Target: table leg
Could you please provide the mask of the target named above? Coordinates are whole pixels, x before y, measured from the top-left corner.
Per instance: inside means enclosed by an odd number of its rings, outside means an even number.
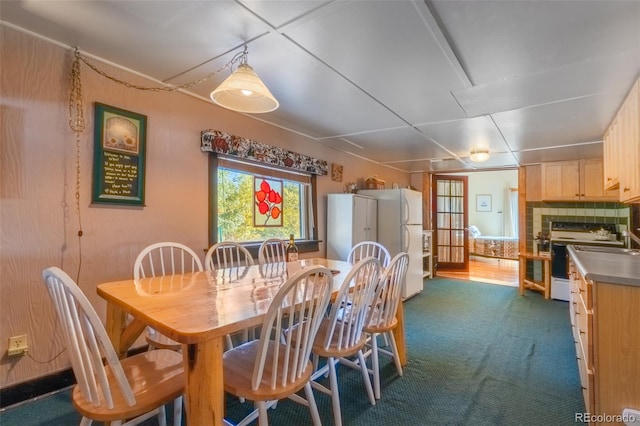
[[[519,260],[519,293],[521,296],[524,295],[525,289],[526,267],[526,260],[524,257],[520,257]]]
[[[398,321],[397,325],[393,331],[394,336],[398,350],[398,355],[400,363],[403,367],[407,365],[407,359],[406,344],[404,323],[403,302],[398,303],[398,309],[396,315],[397,321]]]
[[[543,276],[545,287],[544,295],[545,299],[550,299],[551,282],[550,275],[550,268],[551,270],[550,260],[543,260],[542,262],[543,272],[544,276]]]
[[[224,408],[223,365],[223,337],[216,337],[214,339],[196,344],[183,345],[184,366],[186,378],[185,390],[186,398],[186,416],[188,425],[206,425],[223,426]]]
[[[126,354],[127,348],[122,348],[121,342],[122,340],[122,334],[126,325],[126,313],[116,305],[108,302],[107,304],[106,319],[106,323],[105,327],[113,346],[116,351],[119,358],[123,358]]]
[[[126,358],[127,352],[144,330],[146,325],[139,320],[134,319],[127,325],[128,314],[117,306],[107,302],[106,327],[107,333],[119,358]]]

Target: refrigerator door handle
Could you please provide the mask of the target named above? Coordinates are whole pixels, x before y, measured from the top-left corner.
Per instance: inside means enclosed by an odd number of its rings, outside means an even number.
[[[402,207],[401,211],[402,215],[402,223],[404,224],[408,224],[410,219],[410,206],[409,201],[407,197],[401,195]]]
[[[411,235],[409,230],[408,227],[403,225],[402,227],[402,231],[404,235],[404,236],[401,241],[405,244],[402,245],[402,251],[404,252],[408,252],[411,244]]]

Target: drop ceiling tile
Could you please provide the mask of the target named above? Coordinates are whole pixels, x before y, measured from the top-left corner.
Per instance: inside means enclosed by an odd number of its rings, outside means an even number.
[[[379,162],[390,162],[408,160],[437,159],[451,157],[450,153],[431,141],[417,130],[409,127],[403,127],[347,136],[343,136],[337,143],[336,147]]]
[[[555,69],[591,58],[638,49],[638,41],[640,37],[640,1],[463,1],[437,0],[429,3],[445,28],[450,40],[473,84],[478,85],[505,80]]]
[[[503,139],[499,131],[489,117],[483,116],[474,118],[465,119],[433,124],[421,125],[416,126],[429,137],[439,144],[460,157],[467,156],[471,148],[488,148],[492,153],[507,152],[508,148]]]
[[[451,90],[466,87],[468,83],[453,64],[433,32],[439,29],[428,26],[424,15],[430,12],[418,2],[376,1],[372,2],[337,2],[312,15],[313,17],[289,26],[284,33],[302,47],[382,103],[408,122],[412,123],[464,117],[464,113],[450,94]]]
[[[97,56],[156,79],[163,81],[239,45],[245,40],[255,38],[268,31],[268,26],[234,1],[196,2],[150,2],[92,1],[88,2],[68,1],[37,1],[15,2],[8,8],[2,5],[4,19],[6,14],[19,25],[23,22],[27,27],[30,21],[38,22],[37,32],[60,42],[79,47],[81,51]]]
[[[269,23],[273,27],[278,28],[297,18],[301,17],[316,10],[321,8],[326,5],[332,3],[332,0],[308,0],[302,1],[280,0],[239,0],[237,1]]]
[[[469,165],[462,161],[457,159],[444,159],[446,160],[431,162],[430,172],[436,173],[457,172],[460,171],[469,171],[473,170]]]
[[[538,164],[543,162],[560,161],[564,161],[595,158],[602,158],[603,154],[603,147],[601,142],[596,143],[583,144],[561,147],[554,147],[543,149],[533,150],[514,152],[514,156],[518,159],[518,162],[522,165]]]
[[[493,114],[493,118],[511,149],[519,151],[523,150],[598,141],[602,141],[602,136],[612,117],[619,106],[619,101],[609,98],[605,93],[597,95],[512,111]]]
[[[640,72],[640,50],[634,50],[615,55],[600,57],[542,73],[525,75],[456,91],[454,96],[469,116],[474,116],[512,110],[534,105],[539,105],[597,94],[606,94],[618,100],[628,92],[630,85]]]

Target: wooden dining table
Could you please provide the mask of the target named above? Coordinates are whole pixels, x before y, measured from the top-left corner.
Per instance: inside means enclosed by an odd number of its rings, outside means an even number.
[[[182,344],[185,374],[186,417],[188,425],[223,425],[224,410],[223,357],[225,336],[253,327],[261,325],[272,299],[288,276],[287,271],[292,265],[275,264],[261,267],[257,265],[214,271],[208,271],[111,282],[100,284],[97,289],[98,294],[107,301],[106,326],[110,338],[120,357],[124,357],[148,325]],[[352,267],[348,262],[317,258],[298,261],[297,268],[321,265],[333,270],[333,293],[337,292]],[[401,303],[398,312],[399,325],[395,333],[401,364],[406,365],[406,353],[402,307]]]

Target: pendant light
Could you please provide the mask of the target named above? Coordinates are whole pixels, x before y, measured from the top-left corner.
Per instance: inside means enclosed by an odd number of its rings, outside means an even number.
[[[279,107],[279,103],[255,72],[252,67],[248,65],[247,60],[248,51],[246,46],[241,54],[240,64],[235,71],[214,90],[211,92],[210,97],[214,103],[225,108],[238,112],[249,113],[264,113],[273,111]]]
[[[489,159],[489,150],[485,148],[475,148],[470,151],[470,160],[474,162],[483,162]]]

